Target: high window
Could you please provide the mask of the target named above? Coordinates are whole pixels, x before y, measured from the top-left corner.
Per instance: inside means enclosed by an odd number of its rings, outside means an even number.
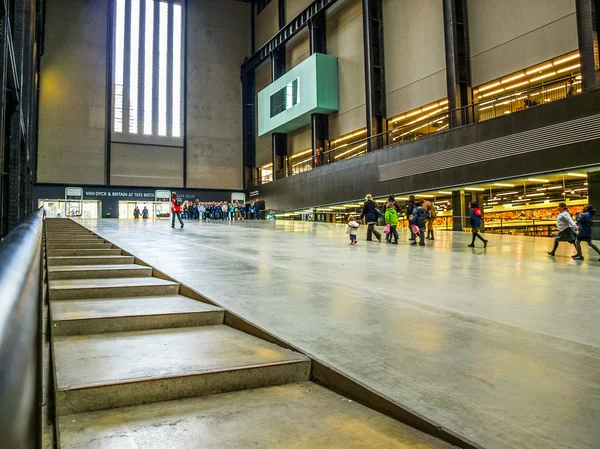
[[[122,134],[181,138],[182,134],[183,16],[182,5],[174,1],[144,0],[116,0],[114,40],[113,132]]]

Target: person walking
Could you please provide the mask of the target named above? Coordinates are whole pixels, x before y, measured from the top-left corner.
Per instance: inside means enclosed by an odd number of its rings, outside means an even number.
[[[145,205],[142,211],[142,219],[148,219],[149,217],[149,212],[146,206]]]
[[[261,206],[259,201],[257,199],[255,203],[254,202],[254,207],[255,219],[257,220],[261,220]]]
[[[414,241],[416,237],[417,236],[413,233],[412,228],[410,225],[412,222],[412,218],[413,212],[415,208],[415,197],[414,195],[410,195],[406,207],[406,216],[408,220],[409,224],[409,228],[411,236],[409,240]]]
[[[418,234],[420,240],[419,245],[421,246],[425,246],[425,229],[427,216],[427,212],[423,206],[423,200],[415,201],[415,205],[413,209],[411,224],[416,227],[414,231],[412,230],[410,231],[414,233],[414,239],[411,245],[417,245],[416,238]]]
[[[229,207],[227,202],[224,202],[221,207],[222,219],[224,221],[229,219]]]
[[[390,194],[387,200],[384,204],[382,213],[385,215],[388,207],[392,207],[396,210],[398,217],[400,213],[400,208],[399,204],[395,201],[394,195]],[[388,233],[385,237],[386,237],[386,242],[390,243],[389,242],[390,239],[392,234]]]
[[[380,215],[377,210],[375,201],[374,203],[371,193],[365,196],[365,202],[363,208],[360,218],[362,220],[367,224],[367,234],[366,241],[372,241],[372,234],[381,242],[381,235],[375,228],[377,223],[378,215]]]
[[[485,248],[487,247],[488,241],[479,234],[479,230],[481,226],[482,216],[481,210],[476,202],[469,202],[470,212],[470,223],[472,230],[472,242],[467,246],[471,247],[475,247],[475,239],[478,238],[483,242]]]
[[[576,256],[572,256],[574,260],[584,260],[581,248],[581,242],[587,242],[588,246],[593,249],[600,255],[600,250],[592,241],[592,236],[593,218],[596,212],[594,207],[591,205],[586,205],[583,210],[583,214],[576,216],[579,232],[575,244],[577,252]]]
[[[174,190],[172,193],[172,201],[171,199],[172,205],[171,209],[172,215],[172,228],[176,227],[175,226],[175,217],[177,216],[182,229],[184,226],[181,216],[183,202],[180,196],[179,198]]]
[[[572,218],[565,202],[559,202],[558,209],[559,213],[557,217],[556,226],[559,232],[555,239],[552,251],[548,252],[550,256],[554,257],[560,242],[567,242],[574,245],[577,238],[575,228],[576,228],[576,224]]]
[[[357,238],[358,230],[360,225],[356,220],[353,214],[348,217],[348,225],[346,231],[347,235],[348,233],[350,237],[350,245],[355,245],[357,242]]]
[[[140,211],[138,206],[136,205],[133,212],[134,218],[135,219],[139,219],[140,215]]]
[[[385,219],[386,225],[390,225],[390,231],[386,238],[387,243],[398,244],[398,238],[399,236],[397,231],[398,219],[398,213],[394,207],[393,203],[389,202],[386,204]],[[392,243],[392,236],[394,237],[394,241]]]
[[[427,234],[427,240],[434,240],[434,231],[433,226],[437,215],[435,207],[431,201],[427,201],[424,206],[427,214],[426,220]]]

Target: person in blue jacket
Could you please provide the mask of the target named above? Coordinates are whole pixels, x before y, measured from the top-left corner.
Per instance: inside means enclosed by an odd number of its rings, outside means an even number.
[[[584,260],[581,248],[581,242],[588,242],[586,243],[600,255],[600,250],[592,241],[592,236],[593,218],[595,214],[595,208],[591,205],[586,205],[583,210],[582,214],[577,216],[576,218],[579,229],[579,233],[575,242],[577,253],[573,258],[575,260]]]
[[[476,202],[472,202],[469,204],[470,208],[470,223],[472,230],[472,242],[467,246],[471,247],[475,247],[475,239],[478,238],[483,242],[485,248],[487,247],[488,241],[479,234],[479,230],[481,226],[482,214]]]

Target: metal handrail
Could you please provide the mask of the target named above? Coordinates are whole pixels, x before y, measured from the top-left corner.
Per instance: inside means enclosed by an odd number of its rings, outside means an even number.
[[[9,233],[0,244],[0,440],[2,448],[13,449],[36,448],[41,447],[42,360],[42,290],[43,286],[42,271],[43,211],[40,209]]]

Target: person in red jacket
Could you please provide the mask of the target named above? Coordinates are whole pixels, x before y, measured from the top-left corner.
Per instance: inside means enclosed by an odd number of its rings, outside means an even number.
[[[172,192],[172,201],[171,199],[172,205],[171,211],[172,213],[172,226],[170,227],[174,228],[175,226],[175,217],[177,216],[182,228],[184,227],[184,224],[181,218],[182,208],[182,199],[177,197],[177,196],[176,191]]]

